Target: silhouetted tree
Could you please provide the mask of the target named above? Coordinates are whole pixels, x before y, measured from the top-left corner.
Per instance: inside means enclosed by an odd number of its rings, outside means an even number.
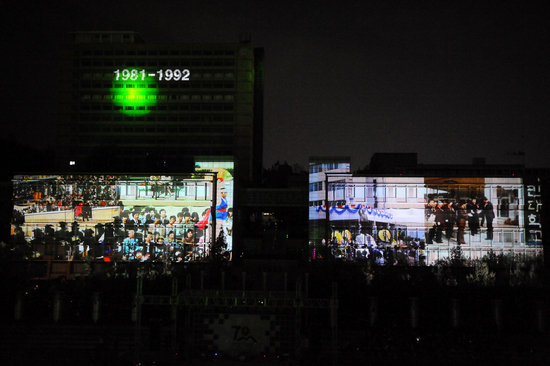
[[[210,248],[210,252],[211,260],[215,262],[220,262],[223,258],[223,252],[226,250],[227,246],[226,238],[223,229],[221,229],[215,241],[211,244]]]

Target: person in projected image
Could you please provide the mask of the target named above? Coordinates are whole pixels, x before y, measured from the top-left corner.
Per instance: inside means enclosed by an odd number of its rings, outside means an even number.
[[[442,243],[442,233],[445,227],[445,216],[446,216],[445,212],[444,203],[442,200],[438,200],[437,205],[435,208],[435,242],[438,243]]]
[[[151,254],[150,258],[155,256],[155,247],[156,243],[154,238],[154,234],[148,233],[145,238],[143,244],[143,250],[144,254]]]
[[[170,221],[167,216],[166,210],[164,209],[162,209],[159,211],[160,215],[160,223],[163,225],[167,225]]]
[[[453,235],[454,223],[455,225],[456,219],[456,213],[455,204],[450,201],[446,200],[444,201],[444,205],[445,211],[444,209],[445,216],[444,221],[445,219],[445,234],[446,236],[448,241],[454,240]]]
[[[176,224],[178,225],[185,224],[184,219],[184,214],[182,212],[178,212],[176,216]]]
[[[174,224],[173,225],[173,229],[171,230],[175,231],[177,241],[178,240],[182,240],[184,237],[184,231],[185,223],[184,219],[183,214],[182,212],[178,212],[176,215],[176,220]]]
[[[170,231],[167,236],[166,241],[166,245],[168,246],[172,246],[176,245],[175,233],[172,231]]]
[[[132,213],[131,224],[135,227],[133,228],[137,230],[140,226],[141,228],[142,221],[140,218],[140,213],[139,211],[135,211]]]
[[[159,214],[155,214],[154,220],[153,224],[149,224],[149,232],[151,232],[158,236],[162,236],[164,238],[166,235],[166,230],[165,226],[161,223],[161,215]]]
[[[168,251],[164,241],[164,237],[160,236],[161,237],[157,237],[157,240],[155,248],[155,260],[161,262],[167,260]]]
[[[134,259],[136,249],[138,242],[138,241],[135,237],[135,231],[133,230],[128,230],[127,237],[123,242],[122,245],[122,260],[130,260]]]
[[[457,237],[458,244],[466,244],[464,237],[465,229],[468,218],[467,208],[467,204],[465,201],[461,200],[457,206],[456,215],[456,223],[458,228]]]
[[[493,222],[495,215],[493,205],[488,199],[487,197],[483,197],[482,203],[480,208],[482,217],[481,226],[483,226],[485,221],[487,224],[487,240],[493,240]]]
[[[182,242],[183,246],[183,250],[186,255],[186,259],[188,259],[188,260],[192,258],[192,254],[195,249],[195,239],[194,234],[192,230],[188,230],[185,237]]]
[[[477,235],[479,230],[479,216],[480,210],[476,198],[472,198],[468,204],[467,206],[468,220],[468,224],[470,231],[472,235]]]
[[[175,215],[171,215],[169,219],[169,221],[165,226],[168,232],[171,231],[175,231],[176,225],[177,220]]]
[[[425,219],[429,226],[429,228],[426,234],[426,244],[432,244],[435,237],[436,227],[436,211],[437,205],[434,199],[430,199],[425,205]]]

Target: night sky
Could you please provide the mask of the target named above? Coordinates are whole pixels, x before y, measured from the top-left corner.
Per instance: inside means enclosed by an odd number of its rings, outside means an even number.
[[[418,152],[419,163],[468,164],[476,157],[485,157],[488,164],[524,163],[529,167],[550,167],[549,14],[543,1],[513,2],[461,1],[454,5],[439,1],[330,1],[119,1],[57,1],[22,1],[10,4],[4,11],[2,99],[4,103],[4,136],[40,148],[54,146],[58,87],[59,54],[62,43],[71,42],[67,32],[111,30],[137,31],[151,43],[238,42],[240,32],[251,32],[254,46],[265,48],[264,166],[269,167],[278,160],[307,167],[307,157],[317,155],[343,155],[352,157],[352,169],[366,166],[374,152]]]

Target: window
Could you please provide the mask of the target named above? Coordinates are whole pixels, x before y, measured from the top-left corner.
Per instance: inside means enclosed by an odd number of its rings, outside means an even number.
[[[400,202],[406,202],[406,197],[407,199],[406,192],[406,187],[402,186],[401,187],[397,187],[397,201]]]
[[[504,232],[503,234],[504,238],[504,242],[507,243],[512,243],[512,232]]]
[[[323,189],[323,182],[314,182],[309,184],[311,193],[312,192],[315,191],[319,191]]]
[[[358,202],[365,202],[365,187],[363,186],[355,186],[354,195],[355,201]]]

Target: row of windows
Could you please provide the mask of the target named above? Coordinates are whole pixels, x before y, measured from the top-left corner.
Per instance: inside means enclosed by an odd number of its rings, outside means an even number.
[[[309,172],[310,174],[339,169],[348,169],[349,171],[349,163],[324,163],[322,164],[310,164],[309,168]]]
[[[160,145],[143,147],[123,147],[121,146],[122,139],[103,140],[106,147],[113,156],[122,157],[140,157],[145,158],[147,155],[147,149],[149,149],[150,153],[157,156],[162,155],[169,157],[173,157],[190,155],[202,155],[233,156],[233,149],[230,147],[212,147],[204,146],[182,147],[169,147]],[[79,146],[79,148],[71,148],[67,151],[69,156],[79,156],[85,151]],[[91,149],[98,144],[92,142],[89,145]],[[85,144],[85,143],[79,141],[79,145]]]
[[[218,94],[213,95],[209,94],[195,94],[191,95],[187,94],[180,94],[176,95],[136,95],[134,99],[165,100],[219,100],[217,101],[226,100],[234,100],[234,94],[224,94],[226,95]],[[110,94],[81,94],[80,99],[85,100],[103,100],[122,99],[122,96],[118,95],[117,96]],[[76,95],[74,99],[79,99]]]
[[[73,114],[70,119],[74,122],[81,121],[111,121],[115,122],[120,121],[128,122],[145,121],[177,122],[206,122],[204,123],[213,122],[233,122],[234,120],[233,115],[157,115],[159,114],[136,117],[125,116],[121,114],[77,114]]]
[[[494,231],[493,238],[491,246],[494,246],[494,244],[511,243],[524,243],[524,235],[523,231],[511,230],[498,230],[498,229]],[[426,230],[421,229],[415,230],[407,227],[407,236],[418,238],[422,240],[425,239]],[[469,243],[477,243],[481,245],[482,241],[482,235],[475,235],[471,236],[468,236],[467,239]]]
[[[221,136],[217,137],[208,136],[210,137],[193,136],[185,137],[182,142],[182,138],[166,138],[144,137],[140,137],[118,136],[114,137],[110,136],[106,136],[101,139],[101,143],[121,145],[127,144],[132,146],[139,145],[160,145],[177,146],[181,145],[190,146],[209,146],[216,145],[229,147],[234,145],[231,141],[226,137]],[[78,144],[97,144],[97,138],[85,136],[78,136]]]
[[[331,207],[340,206],[344,206],[347,204],[345,200],[338,200],[334,201],[329,201],[328,205]],[[309,206],[312,207],[316,207],[325,205],[325,201],[323,200],[317,200],[313,201],[309,201]]]
[[[404,202],[409,198],[415,201],[418,199],[443,199],[447,198],[451,200],[486,197],[490,200],[499,199],[505,199],[509,202],[515,202],[521,198],[521,188],[509,186],[507,187],[495,185],[493,186],[487,185],[463,185],[449,186],[429,187],[412,185],[408,186],[375,186],[353,185],[340,186],[332,185],[330,188],[330,195],[336,199],[344,199],[353,198],[358,202],[364,202],[366,198],[370,198],[377,197],[379,200],[387,198],[395,198]],[[310,192],[312,187],[310,183]]]
[[[197,125],[163,126],[99,126],[82,125],[77,128],[80,133],[131,133],[139,134],[148,133],[182,133],[203,134],[209,134],[213,133],[224,134],[233,134],[233,126],[211,126]]]
[[[323,190],[324,182],[314,182],[309,184],[309,190],[310,192],[319,191]]]
[[[492,169],[488,168],[476,169],[448,169],[444,168],[430,169],[423,169],[415,168],[408,171],[407,170],[403,171],[403,175],[428,176],[434,177],[439,176],[470,176],[472,177],[477,176],[481,177],[508,176],[521,176],[526,172],[522,169],[507,168],[503,169]]]
[[[140,106],[128,106],[124,107],[125,110],[138,110],[161,111],[227,111],[234,111],[234,104],[203,104],[185,105],[179,104],[181,105],[162,105],[146,106],[148,105]],[[113,110],[115,111],[124,109],[123,108],[122,106],[115,106],[107,105],[103,106],[99,105],[81,104],[79,110],[82,111],[89,111],[93,110],[97,111],[102,110]]]
[[[86,70],[79,72],[73,72],[73,78],[77,79],[84,78],[96,78],[94,79],[104,78],[113,79],[115,76],[114,70],[110,69],[108,70]],[[190,76],[191,79],[204,78],[228,78],[232,79],[235,77],[235,73],[231,71],[225,70],[220,70],[216,72],[209,71],[193,70]]]
[[[233,115],[158,115],[158,114],[139,117],[134,117],[124,116],[120,114],[81,114],[79,115],[75,114],[71,116],[71,121],[75,122],[80,121],[123,121],[127,122],[144,121],[182,122],[201,122],[205,123],[214,122],[233,122],[234,118]]]
[[[124,60],[124,67],[191,67],[234,67],[236,62],[232,59],[197,60],[181,59],[174,59],[172,60],[156,60],[130,61]],[[86,59],[80,60],[73,60],[73,67],[95,67],[110,66],[112,67],[120,65],[120,60],[104,60],[100,59],[96,60]]]
[[[191,81],[189,82],[156,83],[154,84],[126,84],[126,88],[141,88],[178,89],[232,89],[236,86],[234,82],[212,81],[214,82],[195,82]],[[124,88],[123,84],[102,83],[98,82],[93,83],[87,82],[81,82],[80,85],[76,83],[71,84],[73,89],[84,88],[105,89],[118,88]]]
[[[75,51],[75,56],[81,55],[82,56],[100,56],[104,55],[109,56],[122,56],[126,55],[131,56],[154,56],[158,55],[163,56],[221,56],[225,55],[228,56],[235,56],[235,50],[125,50],[99,50],[89,50]]]

